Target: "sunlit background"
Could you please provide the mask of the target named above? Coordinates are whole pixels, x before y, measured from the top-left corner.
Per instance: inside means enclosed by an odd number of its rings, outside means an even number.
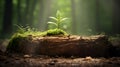
[[[82,35],[91,35],[102,34],[113,35],[120,34],[120,0],[0,0],[0,37],[8,37],[12,35],[18,29],[16,25],[29,26],[33,28],[35,28],[41,31],[44,31],[48,29],[53,28],[46,23],[49,21],[51,21],[49,17],[51,16],[55,16],[57,10],[60,10],[62,13],[63,17],[65,17],[70,18],[67,20],[61,25],[63,29],[64,30],[71,34]]]

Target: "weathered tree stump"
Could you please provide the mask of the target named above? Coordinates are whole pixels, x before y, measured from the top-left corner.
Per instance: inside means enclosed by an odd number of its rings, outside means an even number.
[[[26,38],[17,39],[13,39],[12,42],[9,43],[7,50],[8,53],[26,54],[35,55],[41,55],[58,56],[75,56],[84,57],[88,56],[95,57],[108,57],[110,54],[110,50],[112,46],[110,42],[108,41],[108,37],[101,35],[97,35],[99,36],[92,36],[88,37],[80,36],[68,36],[62,37],[58,36],[58,37],[56,36],[52,37],[54,36],[46,37],[48,36],[44,37],[37,37],[29,36]]]

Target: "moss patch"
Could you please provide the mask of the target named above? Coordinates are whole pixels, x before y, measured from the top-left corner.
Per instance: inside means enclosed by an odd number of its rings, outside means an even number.
[[[50,36],[63,35],[63,36],[66,35],[68,34],[64,31],[60,29],[52,29],[47,31],[46,32],[46,36]]]
[[[51,29],[43,32],[37,31],[27,31],[23,33],[20,33],[18,32],[13,35],[11,39],[15,38],[19,37],[18,38],[32,36],[42,37],[47,36],[57,36],[61,35],[64,36],[68,35],[66,32],[60,29]]]

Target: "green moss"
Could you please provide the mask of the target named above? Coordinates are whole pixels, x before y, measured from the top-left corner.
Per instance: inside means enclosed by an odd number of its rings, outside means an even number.
[[[60,29],[52,29],[47,31],[45,32],[47,32],[46,35],[47,36],[51,36],[62,35],[63,35],[63,36],[68,34],[64,31]]]
[[[27,31],[23,33],[20,33],[18,32],[13,35],[11,39],[24,37],[28,37],[29,35],[34,36],[41,37],[46,36],[50,36],[63,35],[64,36],[68,34],[64,31],[60,29],[51,29],[43,32],[37,31]]]

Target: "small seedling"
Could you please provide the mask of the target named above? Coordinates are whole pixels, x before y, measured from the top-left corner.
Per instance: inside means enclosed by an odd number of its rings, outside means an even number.
[[[69,18],[63,18],[60,11],[57,11],[56,16],[57,17],[49,17],[55,21],[56,22],[47,22],[50,24],[55,25],[57,29],[60,29],[60,24],[67,19]]]
[[[34,32],[38,30],[29,26],[24,27],[20,25],[14,25],[18,27],[18,28],[17,32],[22,34],[26,32]]]

